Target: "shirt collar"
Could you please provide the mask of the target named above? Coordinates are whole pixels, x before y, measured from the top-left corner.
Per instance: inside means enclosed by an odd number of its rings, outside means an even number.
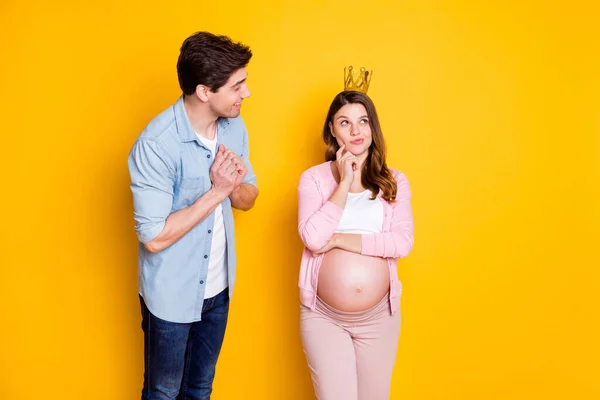
[[[198,141],[197,137],[186,114],[184,106],[183,94],[173,106],[177,131],[182,142]],[[218,118],[217,122],[218,126],[218,135],[222,136],[227,130],[230,123],[228,118]]]

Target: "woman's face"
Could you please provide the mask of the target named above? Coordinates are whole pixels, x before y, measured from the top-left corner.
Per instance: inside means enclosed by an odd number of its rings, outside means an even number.
[[[368,151],[372,141],[372,134],[366,109],[362,104],[357,103],[355,104],[349,104],[345,105],[334,115],[333,119],[329,124],[330,131],[337,141],[339,146],[345,143],[345,151],[349,151],[356,156],[362,155]]]

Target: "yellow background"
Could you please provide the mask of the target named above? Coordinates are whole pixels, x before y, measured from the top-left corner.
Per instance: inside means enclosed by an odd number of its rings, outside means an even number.
[[[404,171],[412,183],[416,238],[414,252],[398,266],[404,286],[402,335],[392,387],[392,399],[600,399],[599,258],[600,109],[599,14],[592,1],[286,1],[153,1],[53,2],[4,0],[0,6],[0,85],[2,195],[0,199],[0,399],[137,399],[143,382],[142,337],[137,289],[136,247],[126,161],[130,147],[145,124],[179,97],[175,66],[181,41],[199,29],[225,34],[251,45],[255,55],[249,67],[249,85],[253,93],[242,110],[251,137],[251,155],[262,194],[251,213],[236,213],[239,263],[237,284],[213,399],[312,399],[312,389],[298,334],[297,274],[302,246],[296,232],[296,186],[300,172],[324,159],[320,131],[330,100],[341,89],[344,65],[366,66],[375,69],[370,94],[377,105],[389,149],[389,164]]]

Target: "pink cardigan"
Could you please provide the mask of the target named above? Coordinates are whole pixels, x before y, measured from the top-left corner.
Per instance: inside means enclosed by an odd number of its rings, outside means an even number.
[[[305,247],[302,256],[299,279],[300,297],[301,303],[314,310],[316,300],[318,273],[324,255],[314,257],[311,253],[326,245],[334,233],[344,210],[328,200],[338,186],[331,171],[330,162],[326,162],[306,170],[300,177],[298,192],[299,204],[299,217],[298,230]],[[390,307],[392,314],[396,313],[399,302],[394,300],[401,295],[402,287],[397,275],[397,259],[406,257],[412,249],[414,240],[412,210],[410,201],[411,195],[409,184],[405,175],[399,171],[390,169],[397,182],[397,194],[396,201],[392,203],[383,200],[384,212],[383,233],[362,234],[362,254],[372,256],[387,258],[390,272]],[[383,196],[380,190],[379,197]]]

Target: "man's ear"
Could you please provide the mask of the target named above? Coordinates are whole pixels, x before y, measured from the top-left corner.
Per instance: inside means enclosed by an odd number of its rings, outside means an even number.
[[[210,94],[210,88],[204,85],[198,85],[197,84],[195,93],[198,98],[203,102],[207,102],[209,98]]]

